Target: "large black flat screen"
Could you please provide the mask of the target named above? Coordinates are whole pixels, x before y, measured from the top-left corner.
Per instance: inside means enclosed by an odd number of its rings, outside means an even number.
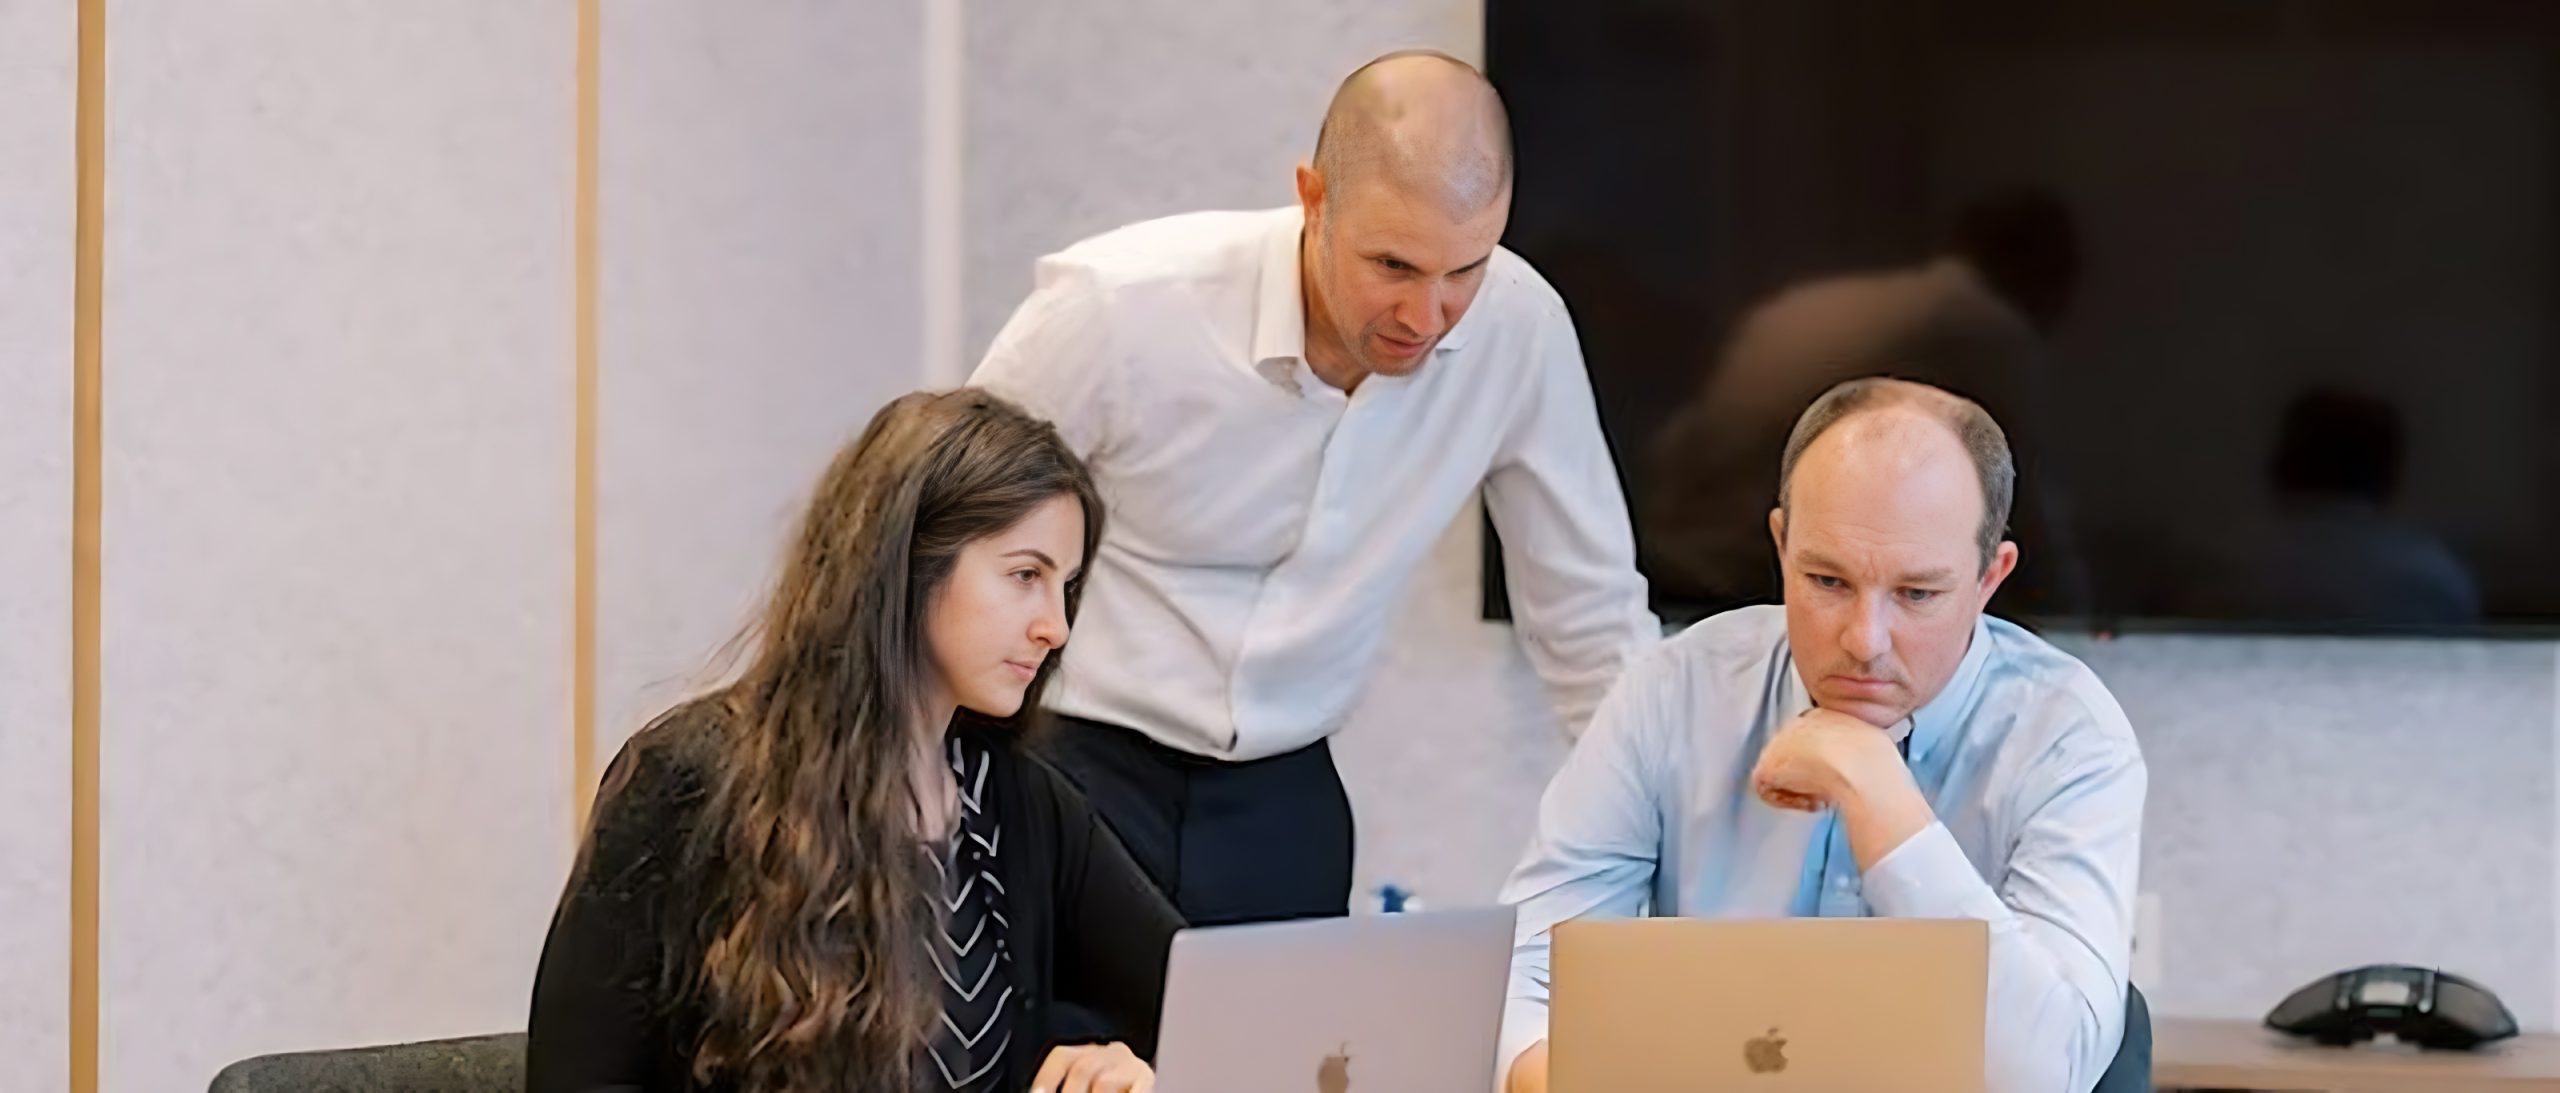
[[[1784,431],[1816,393],[1846,375],[1886,372],[1926,379],[1977,397],[2007,428],[2025,467],[2015,528],[2027,562],[1995,608],[2013,616],[2096,621],[2163,620],[2266,630],[2439,631],[2560,622],[2560,63],[2560,4],[2528,0],[1496,0],[1488,6],[1488,67],[1512,109],[1520,173],[1508,243],[1546,273],[1573,308],[1660,610],[1674,619],[1776,594],[1766,527]]]

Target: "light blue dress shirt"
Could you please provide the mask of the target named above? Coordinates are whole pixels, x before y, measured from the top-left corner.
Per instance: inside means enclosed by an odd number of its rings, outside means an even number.
[[[1892,731],[1907,735],[1910,770],[1938,820],[1861,874],[1836,816],[1776,809],[1757,799],[1748,778],[1771,734],[1812,706],[1788,648],[1783,607],[1729,611],[1695,625],[1627,670],[1543,797],[1537,832],[1502,897],[1518,909],[1518,937],[1504,1022],[1501,1069],[1547,1034],[1550,932],[1557,923],[1585,916],[1976,918],[1991,926],[1986,1031],[1987,1088],[1994,1093],[2086,1092],[2106,1069],[2121,1038],[2147,773],[2128,720],[2094,673],[2077,660],[2004,620],[1978,621],[1965,657],[1944,691]]]

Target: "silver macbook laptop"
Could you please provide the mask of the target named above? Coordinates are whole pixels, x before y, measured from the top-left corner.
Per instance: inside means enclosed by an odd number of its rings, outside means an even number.
[[[1157,1057],[1158,1089],[1164,1093],[1484,1093],[1492,1088],[1498,1032],[1513,941],[1513,912],[1508,908],[1413,913],[1191,930],[1178,934],[1172,948]]]

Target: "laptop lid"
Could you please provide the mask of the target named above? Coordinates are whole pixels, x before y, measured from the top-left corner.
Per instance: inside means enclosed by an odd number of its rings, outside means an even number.
[[[1734,920],[1658,919],[1565,922],[1553,934],[1549,1080],[1554,1093],[1668,1093],[1712,1089],[1767,1093],[1980,1093],[1984,1088],[1984,1030],[1989,930],[1978,920],[1819,919]]]
[[[1484,1093],[1493,1088],[1494,1057],[1513,941],[1513,914],[1509,908],[1412,913],[1186,930],[1173,942],[1157,1060],[1158,1089],[1165,1093]]]

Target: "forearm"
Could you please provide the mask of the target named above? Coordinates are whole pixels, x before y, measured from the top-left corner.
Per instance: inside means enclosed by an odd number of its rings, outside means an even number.
[[[1908,771],[1897,751],[1878,748],[1879,754],[1851,764],[1841,773],[1845,785],[1834,800],[1852,852],[1862,872],[1872,871],[1877,864],[1938,820]]]
[[[1607,561],[1559,565],[1554,558],[1533,559],[1516,550],[1508,561],[1513,567],[1509,586],[1516,618],[1515,631],[1526,657],[1544,685],[1568,738],[1578,739],[1601,702],[1626,668],[1660,641],[1660,624],[1645,605],[1645,587],[1630,567],[1622,571]]]

